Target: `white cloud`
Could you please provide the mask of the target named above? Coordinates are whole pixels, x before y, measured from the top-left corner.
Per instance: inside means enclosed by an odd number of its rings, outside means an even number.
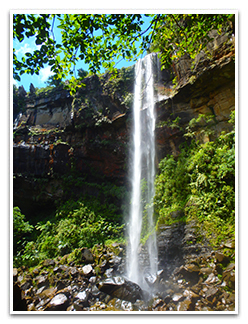
[[[39,50],[41,46],[42,45],[37,45],[32,43],[32,42],[29,41],[29,42],[24,43],[21,47],[15,50],[15,52],[17,56],[20,55],[21,57],[25,55],[24,54],[28,52],[28,53],[32,53],[36,50]]]
[[[16,55],[20,55],[22,56],[26,53],[28,52],[31,53],[34,51],[34,48],[30,46],[30,45],[26,43],[26,45],[25,43],[23,47],[22,45],[19,49],[16,50]]]
[[[55,73],[51,71],[50,66],[48,66],[40,70],[39,77],[40,75],[40,81],[43,82],[47,81],[48,77],[49,77]]]
[[[17,80],[13,79],[13,85],[16,85],[18,88],[18,84]]]

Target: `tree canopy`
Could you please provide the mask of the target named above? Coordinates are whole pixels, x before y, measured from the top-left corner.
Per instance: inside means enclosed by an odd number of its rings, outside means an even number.
[[[13,14],[13,38],[21,42],[26,38],[33,37],[36,45],[42,45],[32,53],[27,52],[19,61],[14,48],[13,57],[14,79],[19,80],[22,73],[37,74],[47,63],[55,74],[55,78],[63,79],[71,75],[71,84],[75,83],[75,65],[80,59],[89,64],[89,71],[93,73],[99,72],[101,67],[113,72],[117,62],[122,59],[129,60],[136,59],[147,50],[160,51],[162,68],[170,66],[173,59],[178,59],[187,52],[193,58],[204,48],[209,40],[209,31],[215,29],[220,33],[225,32],[234,26],[234,14],[148,14],[144,15],[136,14]],[[54,32],[55,20],[61,32],[61,42],[56,41]],[[147,28],[143,29],[145,17],[150,17],[150,23]],[[140,46],[136,47],[139,40]]]

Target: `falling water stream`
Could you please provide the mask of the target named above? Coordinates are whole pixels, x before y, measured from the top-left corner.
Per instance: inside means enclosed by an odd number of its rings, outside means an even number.
[[[132,190],[129,225],[129,248],[127,260],[127,275],[130,280],[137,283],[144,288],[144,275],[142,267],[139,263],[139,250],[143,217],[146,213],[146,223],[147,233],[151,232],[147,243],[147,247],[149,258],[149,277],[155,279],[157,274],[157,254],[156,233],[154,229],[153,216],[153,203],[154,191],[155,169],[155,121],[156,119],[154,105],[155,100],[154,95],[154,75],[153,66],[158,66],[152,62],[157,62],[157,56],[154,54],[150,54],[140,60],[136,63],[135,72],[134,104],[133,108],[134,120],[133,130],[132,175]],[[141,190],[142,183],[146,183],[146,190]]]

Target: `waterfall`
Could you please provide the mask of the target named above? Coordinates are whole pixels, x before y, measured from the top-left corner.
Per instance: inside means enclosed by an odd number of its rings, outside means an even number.
[[[130,280],[139,284],[141,287],[144,286],[143,270],[139,263],[139,253],[138,253],[140,242],[142,226],[142,220],[145,212],[146,216],[146,225],[147,233],[152,232],[147,242],[147,247],[149,258],[149,276],[156,279],[157,269],[157,254],[156,233],[154,228],[153,215],[154,210],[153,207],[154,187],[155,173],[155,121],[156,119],[154,105],[155,100],[154,95],[154,76],[155,72],[153,66],[157,67],[157,55],[153,54],[149,54],[144,58],[136,63],[135,70],[134,102],[133,109],[134,122],[133,126],[132,179],[132,188],[129,223],[129,246],[127,260],[127,275]],[[145,190],[140,187],[145,184]],[[156,64],[153,64],[154,60]]]
[[[17,116],[14,121],[14,125],[13,129],[15,130],[18,126],[20,120],[22,116],[22,115],[21,111]]]

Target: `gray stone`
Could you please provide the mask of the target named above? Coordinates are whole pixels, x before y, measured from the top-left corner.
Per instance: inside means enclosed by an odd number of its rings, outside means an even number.
[[[183,294],[181,293],[176,293],[172,296],[172,300],[175,302],[176,302],[180,301],[183,297]]]
[[[93,284],[96,283],[97,277],[95,276],[93,276],[89,278],[89,282]]]
[[[21,97],[25,97],[27,93],[26,92],[23,86],[19,86],[18,91],[18,95]]]
[[[112,275],[114,270],[112,269],[114,268],[110,268],[106,270],[104,274],[107,278],[111,277],[111,275]]]
[[[45,310],[48,311],[65,311],[67,309],[69,302],[69,301],[66,295],[62,293],[60,293],[53,298],[48,305]]]
[[[37,287],[39,288],[44,286],[47,287],[49,286],[49,283],[47,275],[43,276],[39,276],[35,279],[37,279]]]
[[[91,276],[92,273],[93,275],[94,271],[91,265],[89,264],[87,265],[85,265],[82,269],[82,271],[85,276]]]
[[[79,292],[74,298],[74,304],[76,307],[77,308],[82,307],[80,308],[87,307],[89,306],[88,300],[89,298],[89,291],[87,288],[86,290]]]
[[[100,282],[98,285],[98,289],[103,292],[110,295],[110,296],[118,298],[124,300],[134,302],[138,299],[142,300],[144,299],[144,295],[142,289],[136,283],[129,281],[122,277],[112,277],[114,278],[109,278],[104,281]]]

